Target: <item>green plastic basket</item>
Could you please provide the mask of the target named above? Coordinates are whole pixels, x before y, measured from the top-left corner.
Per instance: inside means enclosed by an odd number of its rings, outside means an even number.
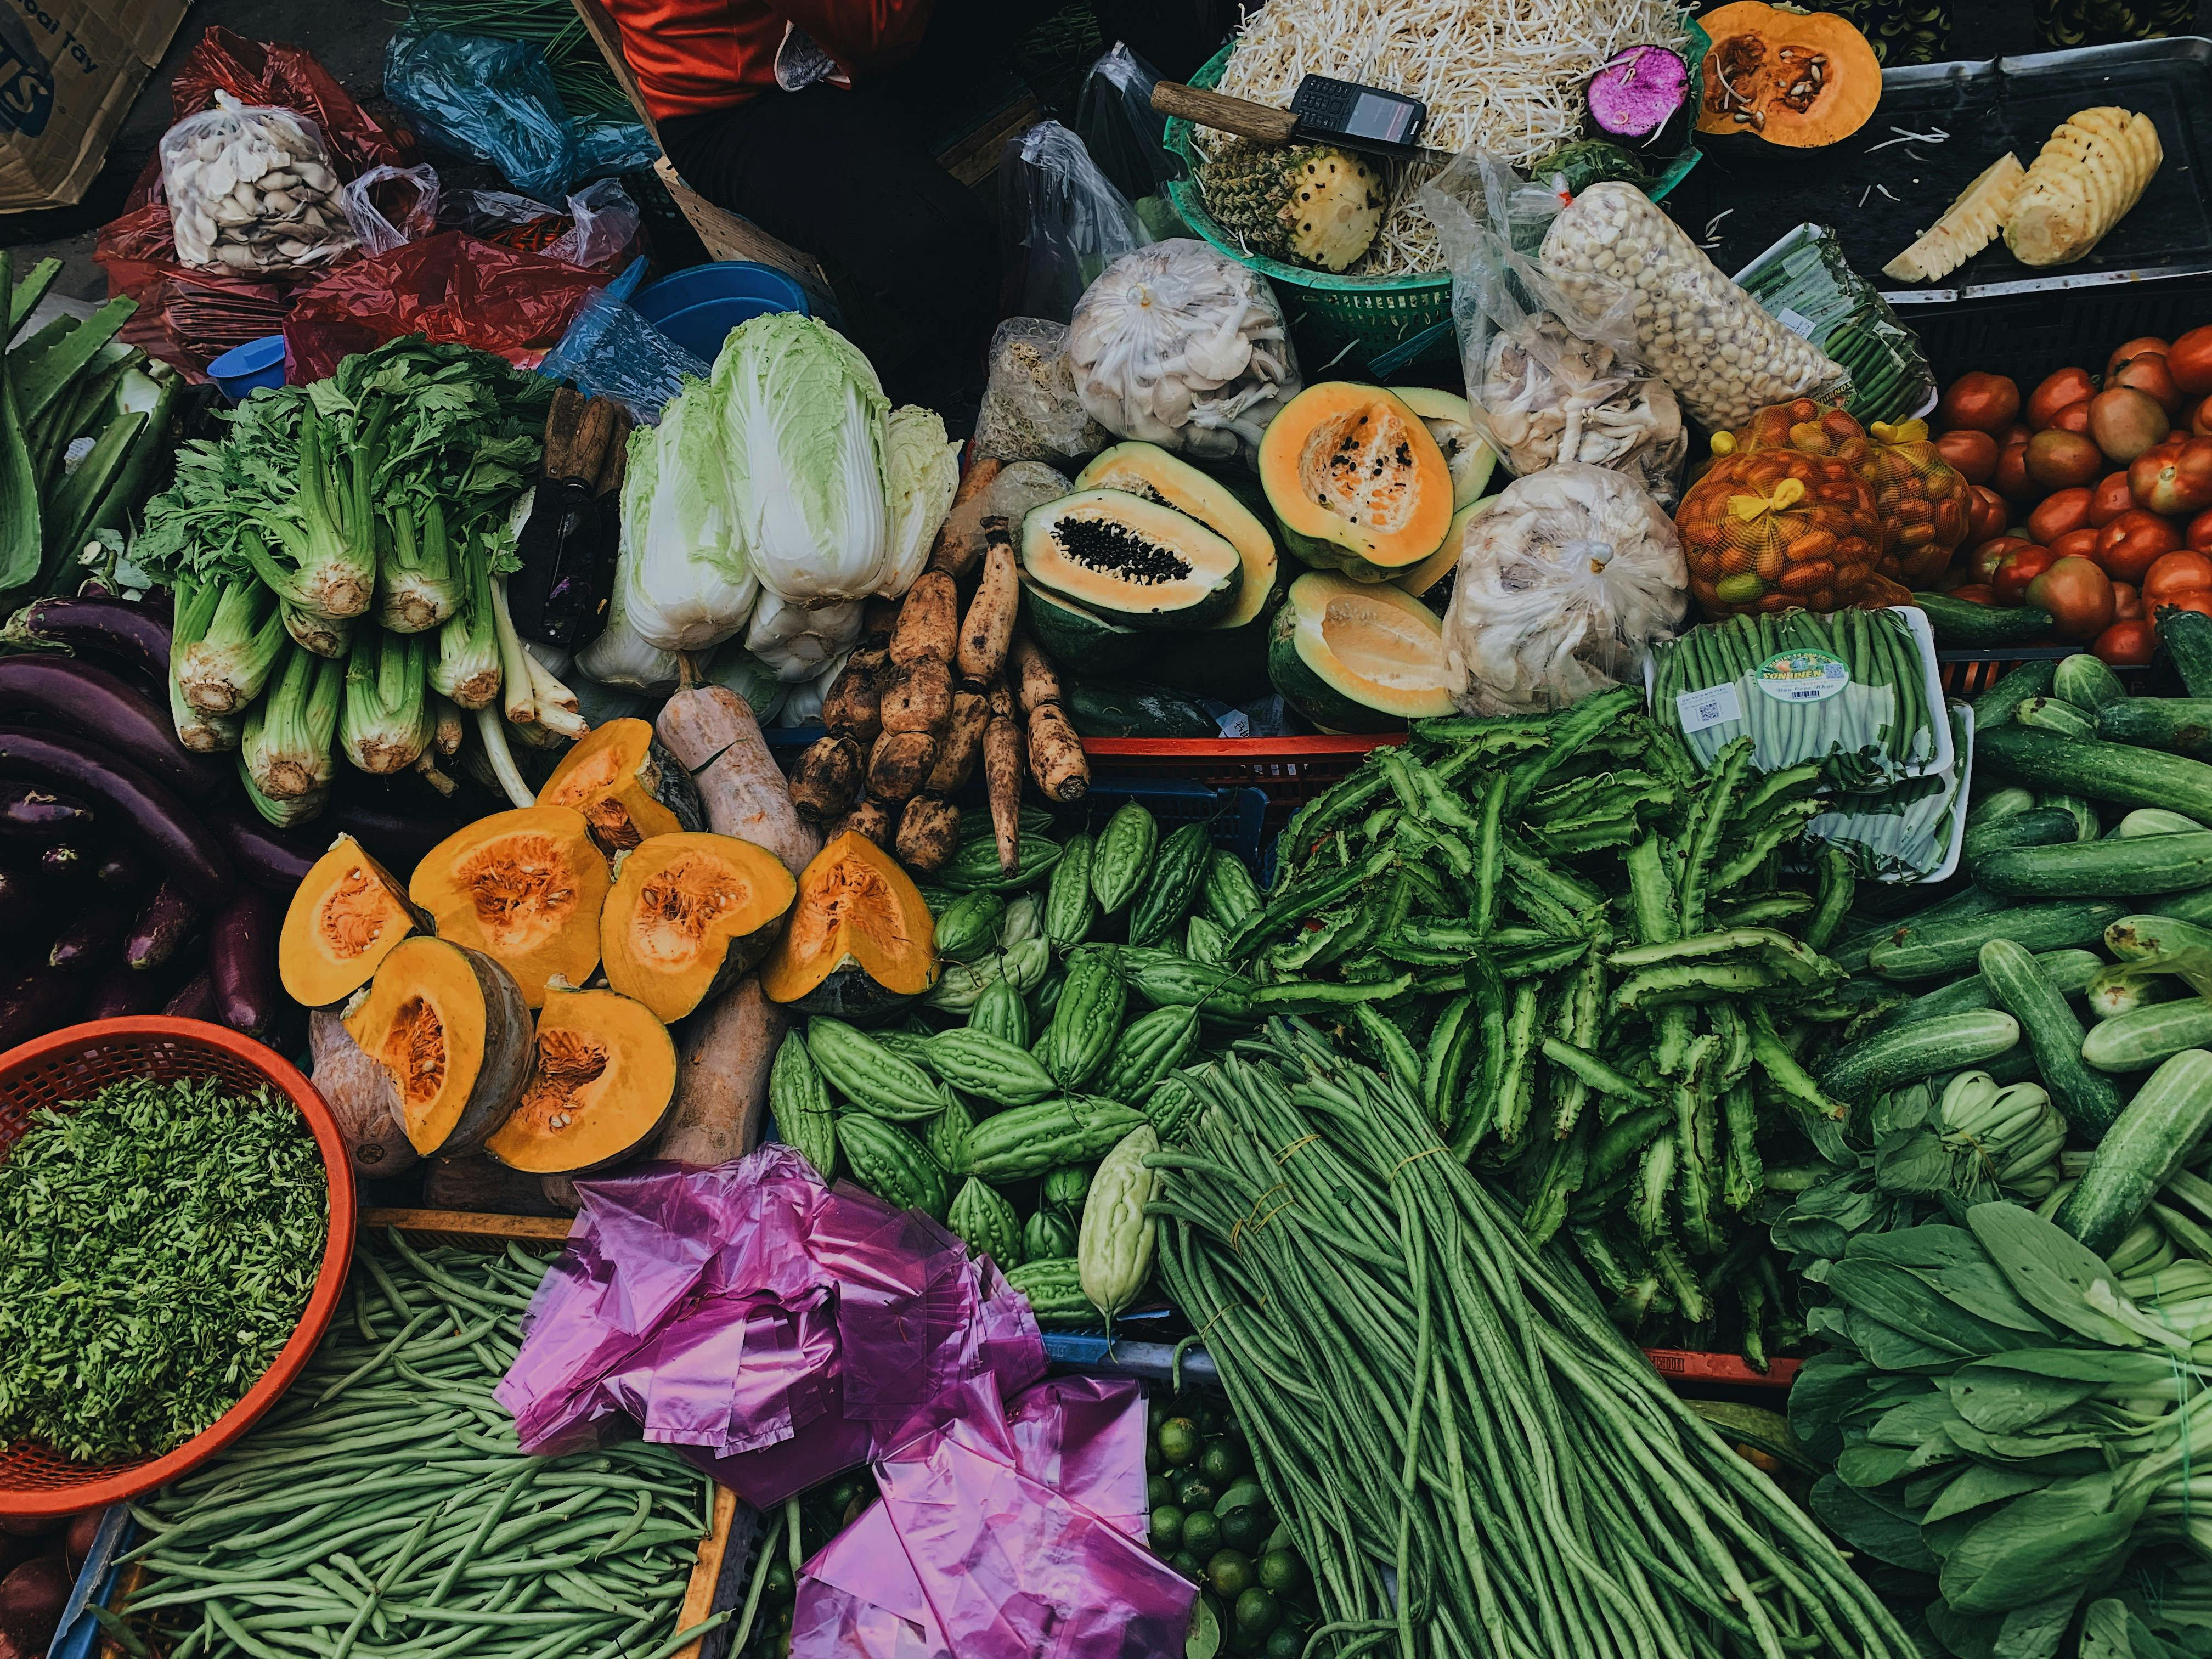
[[[1165,191],[1183,222],[1216,250],[1267,277],[1275,286],[1301,345],[1327,362],[1346,356],[1364,362],[1378,374],[1457,353],[1451,322],[1451,279],[1448,272],[1382,277],[1334,274],[1246,253],[1210,214],[1194,176],[1167,182]],[[1647,191],[1655,201],[1666,196],[1695,165],[1699,155],[1693,134],[1682,152],[1672,159]],[[1164,143],[1194,173],[1200,161],[1191,122],[1176,117],[1167,121]],[[1698,86],[1709,38],[1700,26],[1685,15],[1685,55],[1692,93]],[[1218,87],[1234,47],[1231,41],[1192,76],[1189,85],[1206,90]]]

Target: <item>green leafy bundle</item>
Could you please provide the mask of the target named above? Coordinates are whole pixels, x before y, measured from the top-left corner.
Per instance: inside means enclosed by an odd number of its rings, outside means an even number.
[[[319,1273],[326,1236],[326,1177],[313,1138],[296,1110],[265,1090],[243,1097],[219,1079],[114,1082],[68,1112],[42,1109],[0,1166],[0,1418],[11,1435],[41,1442],[68,1456],[95,1463],[167,1452],[212,1425],[259,1380],[293,1333]]]

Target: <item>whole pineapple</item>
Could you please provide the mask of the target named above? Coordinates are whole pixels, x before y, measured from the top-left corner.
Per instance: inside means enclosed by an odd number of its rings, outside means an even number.
[[[1200,167],[1198,177],[1209,210],[1218,223],[1255,254],[1342,272],[1365,253],[1378,231],[1385,205],[1382,181],[1374,166],[1341,149],[1321,144],[1272,149],[1240,142],[1225,147]]]

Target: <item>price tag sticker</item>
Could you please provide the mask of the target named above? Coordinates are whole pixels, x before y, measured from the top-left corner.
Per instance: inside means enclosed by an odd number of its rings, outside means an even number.
[[[1802,338],[1809,338],[1815,325],[1813,319],[1784,306],[1776,315],[1776,319],[1781,325]]]
[[[1741,709],[1737,690],[1732,683],[1699,690],[1678,694],[1676,699],[1680,727],[1686,736],[1716,726],[1741,720]]]
[[[1223,738],[1243,738],[1251,734],[1251,721],[1246,712],[1240,708],[1233,708],[1217,717],[1217,725]]]

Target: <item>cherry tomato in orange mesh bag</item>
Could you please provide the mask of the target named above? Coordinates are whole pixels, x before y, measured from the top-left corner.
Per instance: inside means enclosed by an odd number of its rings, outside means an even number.
[[[1798,607],[1826,612],[1858,602],[1872,581],[1880,533],[1872,492],[1844,458],[1785,447],[1723,455],[1686,495],[1675,514],[1693,592],[1709,616]]]

